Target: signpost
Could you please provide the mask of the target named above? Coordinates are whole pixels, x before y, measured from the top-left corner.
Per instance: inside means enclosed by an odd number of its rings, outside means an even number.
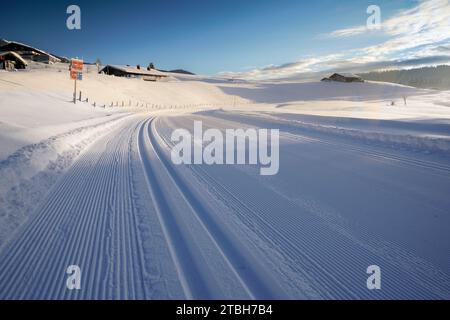
[[[74,86],[73,101],[76,105],[76,98],[77,84],[77,80],[82,80],[83,67],[84,63],[83,60],[76,59],[72,59],[71,61],[70,72],[70,76],[73,81],[74,79]]]

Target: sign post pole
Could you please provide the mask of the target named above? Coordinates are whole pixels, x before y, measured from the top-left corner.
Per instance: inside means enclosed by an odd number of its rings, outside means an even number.
[[[74,86],[73,101],[75,105],[76,103],[76,98],[77,82],[77,77],[75,77],[74,82]]]

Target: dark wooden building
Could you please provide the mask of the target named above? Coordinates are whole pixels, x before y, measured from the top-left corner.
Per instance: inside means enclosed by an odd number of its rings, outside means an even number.
[[[25,59],[34,61],[38,62],[49,63],[53,63],[60,62],[60,59],[44,51],[24,44],[17,42],[12,41],[2,40],[3,45],[0,48],[0,52],[15,52]]]
[[[0,55],[0,69],[3,69],[8,71],[12,71],[16,69],[24,69],[27,67],[27,63],[21,56],[14,52],[1,52]]]
[[[334,74],[327,78],[322,79],[321,81],[330,82],[328,81],[343,82],[347,83],[356,82],[364,82],[364,80],[360,77],[356,75],[352,74],[344,73],[334,73]]]
[[[101,73],[111,75],[119,77],[140,78],[146,81],[158,81],[168,76],[164,73],[154,69],[143,69],[139,67],[133,68],[135,67],[127,66],[108,65],[99,71]]]

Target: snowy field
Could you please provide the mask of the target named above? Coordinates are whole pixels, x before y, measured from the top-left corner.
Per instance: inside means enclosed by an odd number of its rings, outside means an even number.
[[[71,103],[73,86],[65,65],[58,64],[49,68],[35,68],[24,72],[0,73],[0,299],[450,299],[450,93],[375,82],[347,84],[338,83],[248,82],[191,76],[172,75],[168,80],[156,83],[98,75],[92,69],[78,85],[86,102]],[[261,176],[258,165],[176,165],[171,161],[172,133],[178,129],[193,130],[195,121],[202,121],[204,129],[280,129],[279,170],[275,176]],[[368,290],[366,269],[373,264],[381,268],[381,290]],[[76,264],[82,271],[80,290],[68,290],[66,268]]]

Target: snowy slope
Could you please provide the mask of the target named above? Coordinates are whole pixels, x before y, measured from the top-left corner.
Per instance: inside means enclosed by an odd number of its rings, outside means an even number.
[[[89,99],[89,103],[70,104],[72,84],[61,64],[46,69],[0,74],[0,137],[3,147],[0,163],[0,299],[412,299],[450,299],[450,223],[448,195],[450,188],[450,110],[446,104],[448,92],[427,91],[381,83],[348,84],[320,83],[266,83],[232,82],[225,79],[183,75],[157,84],[135,79],[121,79],[87,72],[80,86]],[[192,131],[194,120],[201,120],[205,128],[227,129],[240,128],[271,128],[280,130],[280,172],[274,176],[260,176],[258,165],[196,165],[174,166],[170,159],[172,130],[183,128]],[[67,290],[66,267],[77,264],[82,270],[81,290]],[[377,264],[382,270],[382,290],[368,290],[366,267]],[[132,106],[107,107],[114,101],[133,101]]]
[[[0,280],[3,285],[2,298],[176,298],[317,298],[350,299],[448,298],[450,290],[448,233],[449,217],[446,210],[450,204],[446,195],[450,185],[450,165],[437,158],[427,162],[416,160],[410,152],[382,152],[378,147],[349,144],[332,137],[285,130],[282,138],[280,175],[263,179],[254,167],[238,166],[205,166],[175,167],[170,162],[168,145],[171,128],[191,127],[194,119],[203,120],[206,126],[223,128],[240,127],[252,120],[244,117],[238,122],[210,116],[182,117],[141,120],[129,119],[112,135],[105,138],[83,155],[55,186],[37,209],[35,216],[1,252]],[[64,288],[64,267],[75,263],[84,270],[83,291],[69,291]],[[383,268],[383,291],[369,291],[365,286],[365,268],[374,263]],[[26,278],[29,267],[46,277]],[[267,127],[261,119],[252,119]]]
[[[376,146],[364,146],[345,143],[335,137],[292,129],[284,129],[281,151],[282,159],[280,175],[264,178],[253,168],[242,166],[190,166],[191,170],[207,185],[209,194],[201,196],[200,186],[193,188],[202,199],[217,198],[228,206],[229,215],[220,209],[212,211],[222,226],[230,223],[229,230],[241,230],[242,245],[255,244],[265,266],[272,264],[276,269],[271,271],[289,292],[291,297],[301,298],[308,294],[331,298],[413,298],[448,297],[450,285],[448,252],[449,248],[448,227],[449,222],[447,193],[450,181],[448,162],[438,157],[432,162],[418,161],[408,152],[397,153],[383,152]],[[365,267],[372,264],[380,264],[390,275],[382,293],[370,292],[364,287]],[[276,127],[271,122],[234,116],[232,121],[209,116],[196,118],[209,127],[232,128],[248,123],[251,128],[258,122],[260,127]],[[192,127],[193,119],[177,118],[162,119],[159,125],[167,142],[171,127]]]
[[[0,176],[3,182],[0,188],[0,247],[31,214],[30,210],[83,151],[99,138],[118,125],[125,116],[152,110],[156,113],[166,110],[201,110],[226,101],[226,96],[217,88],[201,82],[181,82],[174,80],[169,83],[151,83],[136,79],[123,79],[96,74],[93,70],[85,70],[83,81],[78,81],[78,90],[82,91],[82,102],[72,103],[73,81],[69,79],[66,64],[57,64],[43,67],[39,64],[33,64],[31,70],[10,73],[0,72],[0,139],[2,146],[0,153]],[[84,102],[87,97],[89,102]]]

